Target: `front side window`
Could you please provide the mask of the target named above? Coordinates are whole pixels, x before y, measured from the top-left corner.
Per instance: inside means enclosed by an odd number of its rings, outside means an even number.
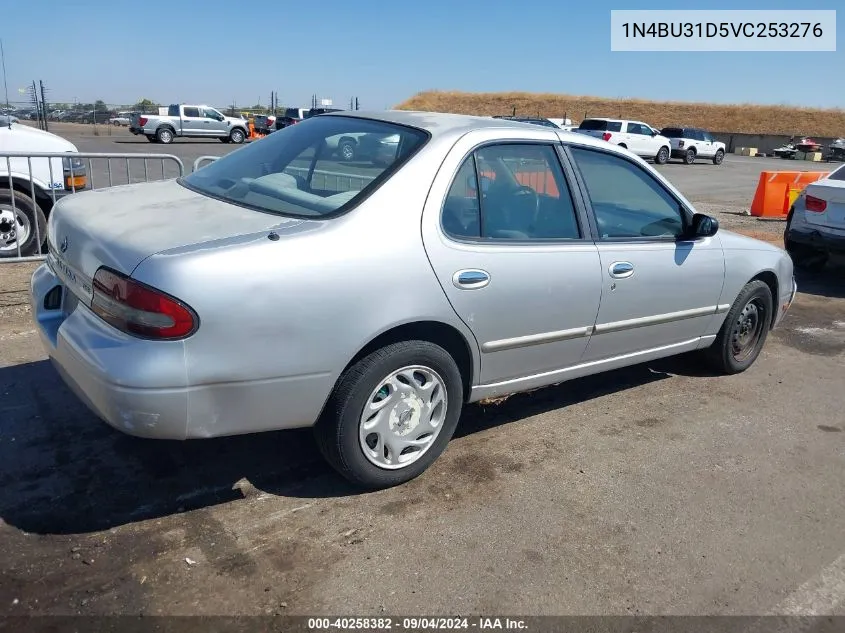
[[[378,186],[387,175],[428,140],[426,131],[380,121],[335,115],[323,115],[282,129],[258,143],[249,145],[225,156],[180,180],[183,184],[200,193],[257,210],[298,217],[320,217],[329,215],[367,195]],[[342,139],[362,140],[371,136],[392,141],[386,151],[382,143],[356,143],[353,164],[344,159]]]
[[[579,147],[572,147],[571,151],[576,165],[584,180],[601,239],[626,238],[651,238],[680,237],[685,231],[685,217],[679,202],[666,191],[656,179],[640,167],[620,156]]]
[[[482,147],[467,158],[461,167],[450,189],[444,204],[442,222],[445,231],[455,237],[478,237],[495,240],[546,240],[579,239],[581,236],[571,195],[556,153],[552,146],[535,144],[502,144]]]

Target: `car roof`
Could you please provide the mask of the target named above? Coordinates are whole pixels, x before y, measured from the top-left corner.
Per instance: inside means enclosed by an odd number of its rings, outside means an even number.
[[[554,133],[567,142],[606,148],[608,144],[598,139],[557,128],[541,126],[511,119],[448,113],[396,110],[374,111],[362,111],[345,111],[321,115],[321,117],[338,116],[357,117],[409,126],[425,130],[435,139],[455,139],[471,131],[482,129],[507,129],[530,130],[532,134]]]

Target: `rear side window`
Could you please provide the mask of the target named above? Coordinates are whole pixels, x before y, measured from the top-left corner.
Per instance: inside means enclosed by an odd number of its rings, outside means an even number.
[[[555,150],[552,146],[533,144],[502,144],[482,147],[466,159],[450,189],[443,207],[442,224],[445,232],[456,237],[478,237],[495,240],[556,240],[579,239],[581,235],[571,195]]]
[[[584,130],[599,131],[603,131],[607,130],[608,126],[608,122],[604,120],[586,119],[579,124],[579,129]]]
[[[199,108],[195,107],[185,107],[183,117],[200,117]]]
[[[832,180],[845,181],[845,164],[831,173],[828,178]]]
[[[681,128],[672,127],[668,128],[663,128],[660,135],[670,138],[684,138],[684,130]]]

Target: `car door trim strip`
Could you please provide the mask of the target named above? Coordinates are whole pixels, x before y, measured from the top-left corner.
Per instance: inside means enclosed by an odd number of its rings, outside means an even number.
[[[495,352],[535,345],[545,344],[581,338],[596,334],[601,334],[622,331],[646,326],[663,324],[686,319],[723,313],[730,309],[730,304],[720,304],[720,305],[697,308],[626,320],[556,331],[534,334],[485,342],[481,347],[482,352]]]

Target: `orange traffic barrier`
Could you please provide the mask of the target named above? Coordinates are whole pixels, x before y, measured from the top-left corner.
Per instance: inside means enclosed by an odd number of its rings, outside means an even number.
[[[757,188],[753,199],[750,212],[752,216],[761,217],[785,217],[788,213],[792,203],[797,196],[809,183],[814,182],[828,175],[828,172],[773,172],[763,171],[760,175]]]

